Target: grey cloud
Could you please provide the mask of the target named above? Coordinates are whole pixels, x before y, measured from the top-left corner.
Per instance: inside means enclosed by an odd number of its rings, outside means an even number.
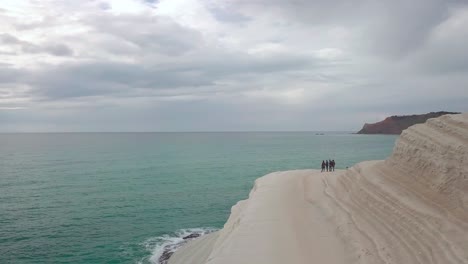
[[[51,45],[47,45],[43,46],[43,50],[48,53],[57,56],[69,56],[73,55],[73,51],[67,46],[63,44],[53,44]]]
[[[228,8],[221,8],[216,6],[208,8],[210,11],[217,20],[222,22],[233,23],[242,23],[247,22],[251,20],[251,18],[247,16]]]
[[[165,89],[189,86],[193,87],[212,84],[209,80],[204,79],[190,72],[173,72],[165,70],[151,68],[136,64],[118,63],[112,63],[107,63],[64,64],[57,67],[48,68],[34,74],[29,80],[29,84],[33,87],[35,92],[40,95],[50,99],[54,99],[110,94],[125,96],[134,93],[136,89]]]
[[[112,9],[112,7],[109,3],[105,2],[100,2],[98,5],[99,8],[103,10],[108,10]]]
[[[2,33],[4,34],[0,34],[0,41],[5,44],[14,44],[12,45],[20,44],[21,42],[19,39],[10,34]]]
[[[214,56],[214,59],[209,59],[198,61],[201,63],[192,63],[188,65],[194,69],[199,69],[216,76],[229,76],[243,74],[247,74],[260,75],[270,73],[282,73],[297,70],[302,70],[309,67],[313,68],[318,66],[317,64],[321,62],[319,59],[302,56],[286,55],[266,58],[251,56],[243,54],[234,54],[230,55],[224,54],[225,55]]]
[[[442,75],[452,73],[459,73],[468,72],[468,54],[466,51],[466,43],[468,43],[468,28],[466,25],[468,22],[468,10],[467,10],[464,17],[458,17],[455,22],[450,21],[449,25],[441,27],[439,29],[426,44],[425,48],[420,50],[413,55],[414,64],[410,65],[422,72],[425,72],[432,75]]]
[[[238,6],[253,13],[267,13],[272,12],[281,19],[285,19],[290,22],[304,23],[308,27],[338,26],[352,31],[356,42],[355,48],[365,53],[372,52],[380,56],[397,58],[405,56],[423,46],[432,30],[449,17],[451,10],[464,7],[468,4],[466,1],[450,0],[417,0],[407,1],[403,0],[387,1],[357,0],[358,1],[335,0],[308,1],[302,0],[285,1],[277,0],[270,1],[262,0],[256,0],[248,1],[238,1]]]
[[[17,69],[13,67],[12,66],[12,65],[0,63],[0,87],[6,84],[10,84],[20,82],[24,80],[24,78],[28,75],[28,71],[23,69]]]
[[[8,46],[18,47],[22,52],[27,53],[47,53],[51,55],[58,56],[68,56],[73,55],[73,51],[66,45],[61,43],[61,44],[48,43],[42,44],[36,44],[26,41],[21,40],[14,36],[9,34],[0,34],[0,42]]]
[[[126,52],[126,55],[133,55],[147,57],[156,52],[171,56],[182,56],[188,51],[197,49],[198,56],[186,56],[181,60],[167,62],[164,66],[151,60],[141,62],[137,64],[116,62],[65,63],[56,67],[49,67],[44,64],[42,70],[32,73],[26,82],[33,88],[34,93],[40,96],[45,100],[50,99],[54,100],[67,98],[102,95],[123,96],[152,96],[156,93],[151,91],[143,92],[140,90],[171,90],[190,87],[191,93],[198,94],[201,86],[210,86],[239,78],[251,81],[260,78],[271,78],[276,74],[313,68],[328,67],[326,63],[317,58],[301,55],[279,54],[268,57],[259,57],[237,52],[227,52],[223,50],[206,48],[199,32],[181,26],[170,19],[162,17],[131,15],[91,14],[83,20],[89,27],[94,28],[94,34],[108,40],[104,46],[105,50],[115,51],[117,55]],[[31,53],[46,51],[55,55],[69,55],[73,52],[66,46],[55,46],[41,47],[22,43],[24,51]],[[122,46],[124,42],[137,45],[141,49],[128,48],[133,46]],[[225,89],[221,85],[218,90]],[[101,45],[95,48],[103,48]]]
[[[174,56],[180,56],[197,47],[203,40],[201,34],[197,31],[181,26],[168,18],[151,16],[129,15],[120,15],[119,17],[109,14],[101,14],[88,17],[85,22],[94,29],[96,33],[110,35],[119,39],[133,44],[148,52],[156,52],[167,55]]]
[[[197,95],[201,86],[209,86],[231,79],[242,78],[249,75],[259,76],[303,69],[304,65],[314,65],[309,58],[290,57],[268,58],[252,58],[237,55],[224,57],[214,60],[204,60],[199,58],[195,60],[190,60],[176,64],[161,66],[154,66],[138,64],[111,62],[99,62],[64,64],[54,67],[46,67],[41,71],[32,73],[28,81],[29,85],[33,87],[36,94],[50,99],[54,99],[100,95],[129,96],[141,96],[141,90],[148,90],[142,95],[155,96],[154,90],[171,90],[175,93],[174,89],[190,87],[190,93]]]
[[[40,45],[36,45],[31,43],[25,42],[20,45],[22,51],[26,53],[46,53],[55,56],[69,56],[73,55],[73,51],[67,45],[63,44],[58,44],[48,43]]]
[[[41,29],[41,30],[51,28],[55,26],[58,22],[55,17],[49,16],[45,16],[40,19],[40,20],[32,22],[16,21],[17,22],[13,25],[17,31],[25,31]]]
[[[379,18],[375,19],[373,23],[370,27],[369,36],[371,36],[373,49],[380,54],[397,57],[406,55],[424,45],[429,35],[435,27],[444,21],[449,17],[449,9],[452,7],[450,1],[442,0],[425,0],[409,1],[399,0],[390,2],[383,2],[380,12],[378,12]]]

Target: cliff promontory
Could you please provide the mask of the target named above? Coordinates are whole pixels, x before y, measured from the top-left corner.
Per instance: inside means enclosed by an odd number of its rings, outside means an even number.
[[[401,134],[403,130],[404,130],[413,125],[423,123],[427,121],[428,119],[437,117],[448,114],[459,114],[454,112],[449,112],[442,111],[438,112],[431,112],[426,114],[416,115],[394,116],[387,117],[385,120],[375,123],[370,124],[366,123],[363,127],[357,134]]]
[[[468,114],[456,115],[446,115],[411,127],[403,132],[397,141],[392,155],[384,161],[368,161],[359,163],[349,169],[323,173],[318,170],[301,170],[272,173],[256,180],[248,199],[239,202],[232,208],[230,217],[222,229],[187,243],[174,253],[168,264],[304,264],[317,263],[340,264],[468,264]]]

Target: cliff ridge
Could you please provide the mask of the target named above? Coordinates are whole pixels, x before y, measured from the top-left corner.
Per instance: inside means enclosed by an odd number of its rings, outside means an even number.
[[[414,115],[408,115],[398,116],[396,115],[385,118],[384,120],[376,123],[366,123],[361,130],[356,133],[358,134],[401,134],[403,130],[408,128],[413,125],[418,124],[425,123],[428,119],[440,117],[440,116],[450,114],[460,114],[456,112],[452,112],[440,111],[438,112],[431,112],[426,114]]]

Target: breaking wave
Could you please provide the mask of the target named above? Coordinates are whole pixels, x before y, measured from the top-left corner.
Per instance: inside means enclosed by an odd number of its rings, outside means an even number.
[[[140,264],[148,263],[155,264],[167,264],[169,258],[176,250],[189,241],[204,235],[218,230],[214,228],[193,228],[191,229],[182,229],[177,231],[172,234],[167,234],[160,236],[147,239],[147,240],[141,244],[144,246],[147,251],[151,252],[151,255],[145,258],[138,262]]]

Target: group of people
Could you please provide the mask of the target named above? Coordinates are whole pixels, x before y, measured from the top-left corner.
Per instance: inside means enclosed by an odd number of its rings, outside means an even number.
[[[335,167],[335,161],[333,160],[323,160],[321,165],[322,173],[325,169],[328,173],[328,171],[334,171]]]

